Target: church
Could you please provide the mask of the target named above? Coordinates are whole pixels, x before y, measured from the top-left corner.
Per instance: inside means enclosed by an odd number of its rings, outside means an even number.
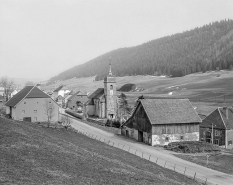
[[[117,114],[117,105],[116,86],[116,80],[115,76],[113,76],[111,69],[111,63],[110,65],[109,73],[104,79],[104,88],[99,88],[91,94],[88,97],[89,100],[86,103],[86,112],[88,117],[96,117],[104,119],[115,119]]]

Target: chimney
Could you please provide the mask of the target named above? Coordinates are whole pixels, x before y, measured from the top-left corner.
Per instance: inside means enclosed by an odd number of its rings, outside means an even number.
[[[223,113],[225,110],[226,119],[228,119],[228,115],[229,107],[223,107]]]
[[[37,88],[41,90],[41,84],[37,84],[37,86],[36,84]]]

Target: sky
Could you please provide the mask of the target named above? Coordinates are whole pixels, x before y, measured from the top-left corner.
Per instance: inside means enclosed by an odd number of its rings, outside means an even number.
[[[129,0],[0,0],[0,77],[5,76],[17,78],[34,78],[46,80],[76,65],[81,64],[110,51],[120,48],[135,46],[162,37],[178,33],[199,27],[209,23],[226,19],[233,19],[233,0]]]

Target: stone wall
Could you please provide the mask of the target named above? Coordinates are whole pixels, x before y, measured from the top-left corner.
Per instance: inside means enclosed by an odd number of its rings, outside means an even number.
[[[168,134],[156,135],[152,135],[152,146],[159,145],[166,145],[172,142],[189,141],[199,141],[199,132],[195,132],[191,133],[177,134]]]

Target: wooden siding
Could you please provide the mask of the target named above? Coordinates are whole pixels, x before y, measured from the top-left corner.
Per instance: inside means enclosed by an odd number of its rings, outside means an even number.
[[[152,128],[152,135],[171,134],[181,134],[188,133],[199,132],[199,123],[188,123],[190,124],[186,123],[188,124],[173,124],[157,125],[153,125]]]
[[[133,116],[133,117],[128,120],[127,121],[125,125],[126,126],[130,128],[133,128],[139,131],[150,133],[151,133],[151,129],[152,127],[150,122],[146,114],[144,109],[141,104],[140,104],[136,110]]]

